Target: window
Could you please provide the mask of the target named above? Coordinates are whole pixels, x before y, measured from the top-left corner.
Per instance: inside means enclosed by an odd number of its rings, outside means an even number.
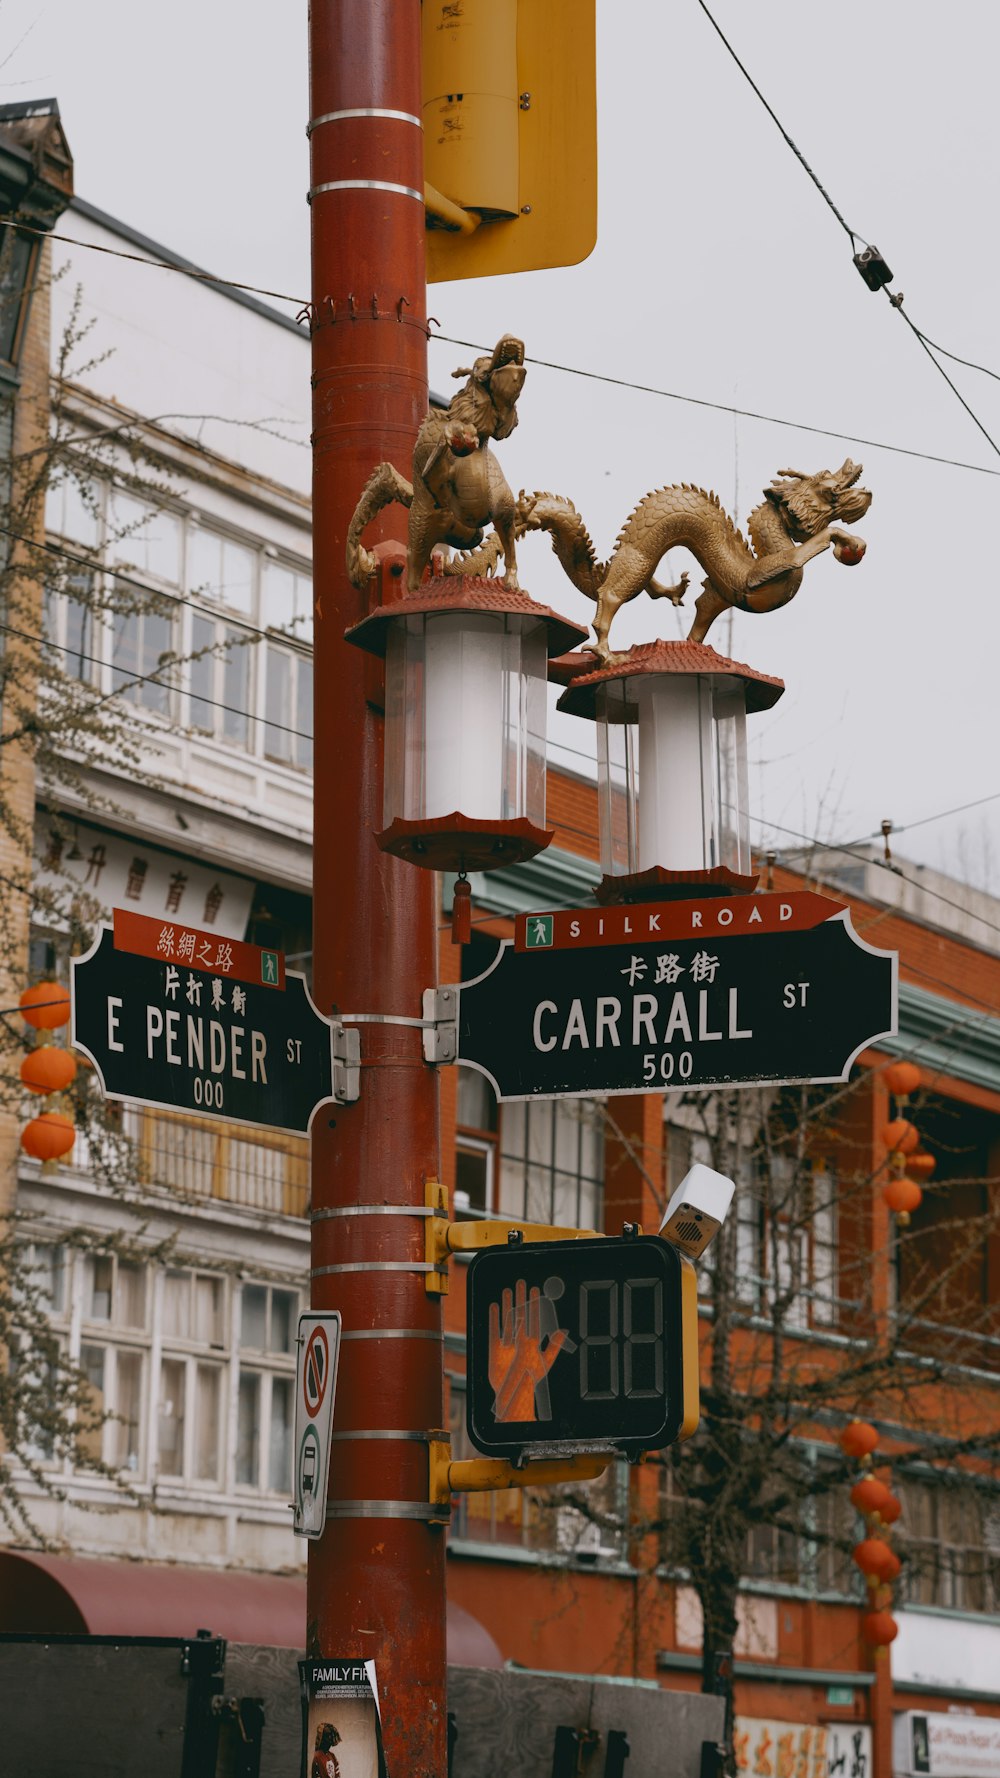
[[[48,645],[47,653],[54,669],[86,683],[93,682],[99,670],[99,639],[95,619],[95,571],[84,567],[69,567],[62,577],[59,589],[49,586],[45,588],[43,627]]]
[[[163,1312],[164,1337],[205,1345],[221,1346],[224,1341],[225,1280],[217,1275],[169,1269],[165,1277]]]
[[[1000,1495],[977,1488],[971,1479],[956,1474],[933,1482],[914,1479],[896,1482],[903,1505],[902,1527],[906,1554],[901,1580],[907,1603],[975,1612],[1000,1612]]]
[[[264,560],[261,595],[261,627],[286,631],[299,641],[311,644],[313,632],[313,599],[311,576],[273,560]]]
[[[248,547],[211,530],[192,525],[189,530],[189,555],[188,586],[191,592],[208,603],[217,603],[245,616],[252,614],[254,604],[256,553]]]
[[[171,511],[118,488],[112,488],[109,504],[108,519],[110,560],[142,580],[150,578],[176,588],[181,582],[182,525],[179,516]]]
[[[313,696],[311,656],[276,647],[269,642],[265,646],[266,684],[265,703],[264,750],[268,758],[307,769],[312,767]]]
[[[31,237],[5,225],[0,231],[0,358],[15,364],[20,356],[37,253],[35,241]]]
[[[483,1075],[474,1069],[460,1066],[457,1070],[455,1212],[490,1212],[494,1207],[498,1107],[492,1088]]]
[[[190,701],[190,726],[244,748],[248,745],[252,648],[248,633],[224,623],[219,623],[197,614],[192,617],[188,670]]]
[[[237,1410],[236,1484],[287,1495],[292,1485],[292,1447],[294,1404],[294,1363],[299,1297],[295,1291],[249,1282],[242,1286],[240,1316],[241,1358]],[[251,1363],[242,1354],[255,1353]]]
[[[146,1324],[146,1268],[138,1263],[121,1259],[114,1255],[93,1255],[87,1257],[84,1270],[83,1318],[85,1322],[112,1322],[123,1329],[143,1329]]]
[[[141,1466],[140,1432],[144,1356],[138,1351],[87,1342],[81,1345],[79,1363],[90,1387],[92,1409],[105,1416],[103,1424],[90,1428],[82,1441],[90,1454],[120,1471],[138,1472]]]
[[[118,612],[114,617],[112,640],[112,689],[122,691],[133,702],[165,716],[170,713],[174,670],[171,663],[173,652],[173,617],[163,612],[143,609],[137,612]]]
[[[102,601],[96,569],[64,563],[46,602],[46,630],[51,659],[62,662],[68,674],[125,696],[142,709],[180,719],[195,731],[299,771],[312,767],[312,583],[307,566],[274,558],[271,546],[258,539],[241,540],[125,488],[79,485],[70,472],[48,491],[45,520],[53,534],[103,555],[114,580]],[[183,590],[187,600],[176,608],[169,596]],[[275,637],[256,648],[258,630]]]
[[[504,1215],[563,1226],[600,1228],[603,1220],[603,1118],[599,1105],[593,1100],[541,1100],[504,1104],[500,1126],[500,1169],[499,1212]]]

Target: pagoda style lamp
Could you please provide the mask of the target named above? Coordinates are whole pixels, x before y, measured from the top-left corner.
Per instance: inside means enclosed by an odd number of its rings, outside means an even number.
[[[375,836],[380,847],[412,863],[439,870],[488,869],[529,859],[549,844],[553,834],[545,829],[545,740],[549,657],[585,639],[587,631],[498,580],[463,576],[434,578],[378,609],[347,632],[347,640],[386,659],[386,687],[383,831]]]
[[[784,690],[782,681],[725,658],[703,643],[660,641],[633,649],[592,671],[575,672],[557,707],[596,721],[602,882],[595,894],[602,903],[702,894],[729,894],[752,891],[758,882],[751,863],[747,777],[746,715],[772,707]],[[558,677],[565,678],[582,657],[557,664]]]

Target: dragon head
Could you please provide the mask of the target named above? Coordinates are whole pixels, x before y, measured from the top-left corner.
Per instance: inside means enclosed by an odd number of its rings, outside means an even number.
[[[856,485],[863,466],[846,459],[840,469],[808,475],[789,469],[780,470],[765,493],[766,498],[777,508],[792,539],[799,543],[806,541],[833,523],[852,524],[861,519],[870,507],[872,496],[869,491]]]

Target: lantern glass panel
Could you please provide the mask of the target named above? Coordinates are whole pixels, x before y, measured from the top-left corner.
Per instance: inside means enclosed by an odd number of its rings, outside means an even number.
[[[746,875],[750,870],[744,687],[739,681],[708,676],[662,674],[609,682],[598,694],[598,777],[602,867],[605,876],[630,875],[658,866],[668,871],[704,871],[723,865]]]
[[[638,870],[638,839],[636,829],[637,788],[638,706],[629,696],[629,680],[610,681],[598,694],[597,750],[599,817],[602,870],[605,876],[635,874]]]
[[[384,822],[433,820],[456,813],[481,821],[503,821],[526,817],[538,826],[544,824],[547,645],[544,623],[504,613],[455,612],[415,615],[390,626],[386,663],[386,713]]]

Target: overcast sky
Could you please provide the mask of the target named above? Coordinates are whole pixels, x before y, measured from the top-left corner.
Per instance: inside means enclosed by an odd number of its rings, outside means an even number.
[[[598,0],[600,199],[598,248],[582,267],[435,286],[429,304],[443,334],[491,346],[503,330],[521,334],[531,356],[853,437],[844,440],[532,367],[521,402],[521,427],[501,450],[511,484],[569,494],[605,557],[633,504],[650,488],[681,480],[714,488],[742,523],[778,468],[814,470],[860,459],[874,505],[860,526],[870,551],[857,569],[816,561],[792,605],[769,617],[734,616],[732,654],[787,681],[782,703],[752,726],[753,808],[782,846],[799,834],[851,841],[894,819],[901,853],[985,886],[1000,875],[1000,800],[947,820],[926,818],[999,791],[1000,572],[997,560],[1000,461],[883,296],[870,295],[851,263],[850,243],[693,0]],[[58,97],[83,197],[207,268],[301,298],[308,293],[306,7],[269,0],[173,0],[169,9],[117,0],[3,0],[0,98]],[[883,250],[913,321],[934,341],[999,373],[996,76],[1000,58],[1000,9],[990,0],[954,0],[946,9],[875,0],[832,7],[805,0],[713,0],[713,13],[854,231]],[[540,537],[527,539],[520,558],[522,585],[570,615],[589,616]],[[671,606],[638,601],[618,619],[617,644],[682,633]],[[950,363],[947,368],[989,432],[1000,442],[1000,382]],[[442,391],[467,351],[441,341],[431,347],[431,382]],[[988,473],[893,453],[881,444],[958,460]],[[678,551],[667,575],[697,566]],[[724,618],[709,639],[726,647]]]

